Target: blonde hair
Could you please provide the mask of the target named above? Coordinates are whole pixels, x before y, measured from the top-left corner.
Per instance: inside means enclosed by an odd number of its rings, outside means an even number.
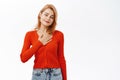
[[[54,31],[57,23],[57,11],[54,5],[50,4],[48,4],[44,6],[40,11],[38,15],[38,22],[36,27],[35,28],[37,31],[39,29],[41,25],[40,18],[40,13],[41,15],[43,11],[44,12],[47,8],[48,10],[48,8],[52,10],[54,14],[54,21],[53,22],[47,29],[48,32],[51,33]]]

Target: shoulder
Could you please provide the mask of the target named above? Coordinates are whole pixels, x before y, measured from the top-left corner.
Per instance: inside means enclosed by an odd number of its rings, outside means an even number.
[[[56,38],[57,39],[60,41],[63,41],[64,39],[64,35],[62,31],[57,30],[56,29],[54,33]]]
[[[29,30],[31,31],[27,31],[26,34],[27,35],[33,34],[37,31],[35,30]]]
[[[25,32],[31,34],[36,32],[36,30],[32,30]]]
[[[60,36],[64,36],[64,33],[61,31],[57,30],[56,29],[54,33]]]
[[[31,31],[27,31],[25,35],[27,37],[29,37],[35,34],[36,30],[29,30]]]

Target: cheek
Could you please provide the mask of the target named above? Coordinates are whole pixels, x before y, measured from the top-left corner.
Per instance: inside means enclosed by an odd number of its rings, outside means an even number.
[[[46,17],[42,14],[40,15],[41,19],[44,19]]]
[[[52,24],[54,21],[53,19],[50,20]]]
[[[43,16],[40,18],[40,22],[43,22],[44,21],[44,17]]]
[[[50,24],[51,26],[53,23],[53,21],[51,21]]]
[[[45,19],[44,18],[44,16],[41,16],[41,20]]]

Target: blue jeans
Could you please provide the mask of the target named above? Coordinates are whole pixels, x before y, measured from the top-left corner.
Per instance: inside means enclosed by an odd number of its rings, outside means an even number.
[[[59,68],[48,68],[44,69],[33,69],[32,78],[32,80],[62,80],[62,76],[61,69]]]

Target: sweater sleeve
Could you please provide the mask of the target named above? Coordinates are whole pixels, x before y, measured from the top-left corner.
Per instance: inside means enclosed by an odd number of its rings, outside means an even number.
[[[43,44],[39,41],[37,40],[35,44],[31,46],[31,40],[30,40],[32,32],[31,34],[31,32],[27,32],[25,36],[22,50],[20,56],[21,60],[23,63],[29,60],[33,55]]]
[[[67,76],[66,65],[66,61],[64,55],[64,37],[63,33],[60,33],[59,36],[59,41],[58,54],[60,64],[62,72],[63,80],[67,80]]]

